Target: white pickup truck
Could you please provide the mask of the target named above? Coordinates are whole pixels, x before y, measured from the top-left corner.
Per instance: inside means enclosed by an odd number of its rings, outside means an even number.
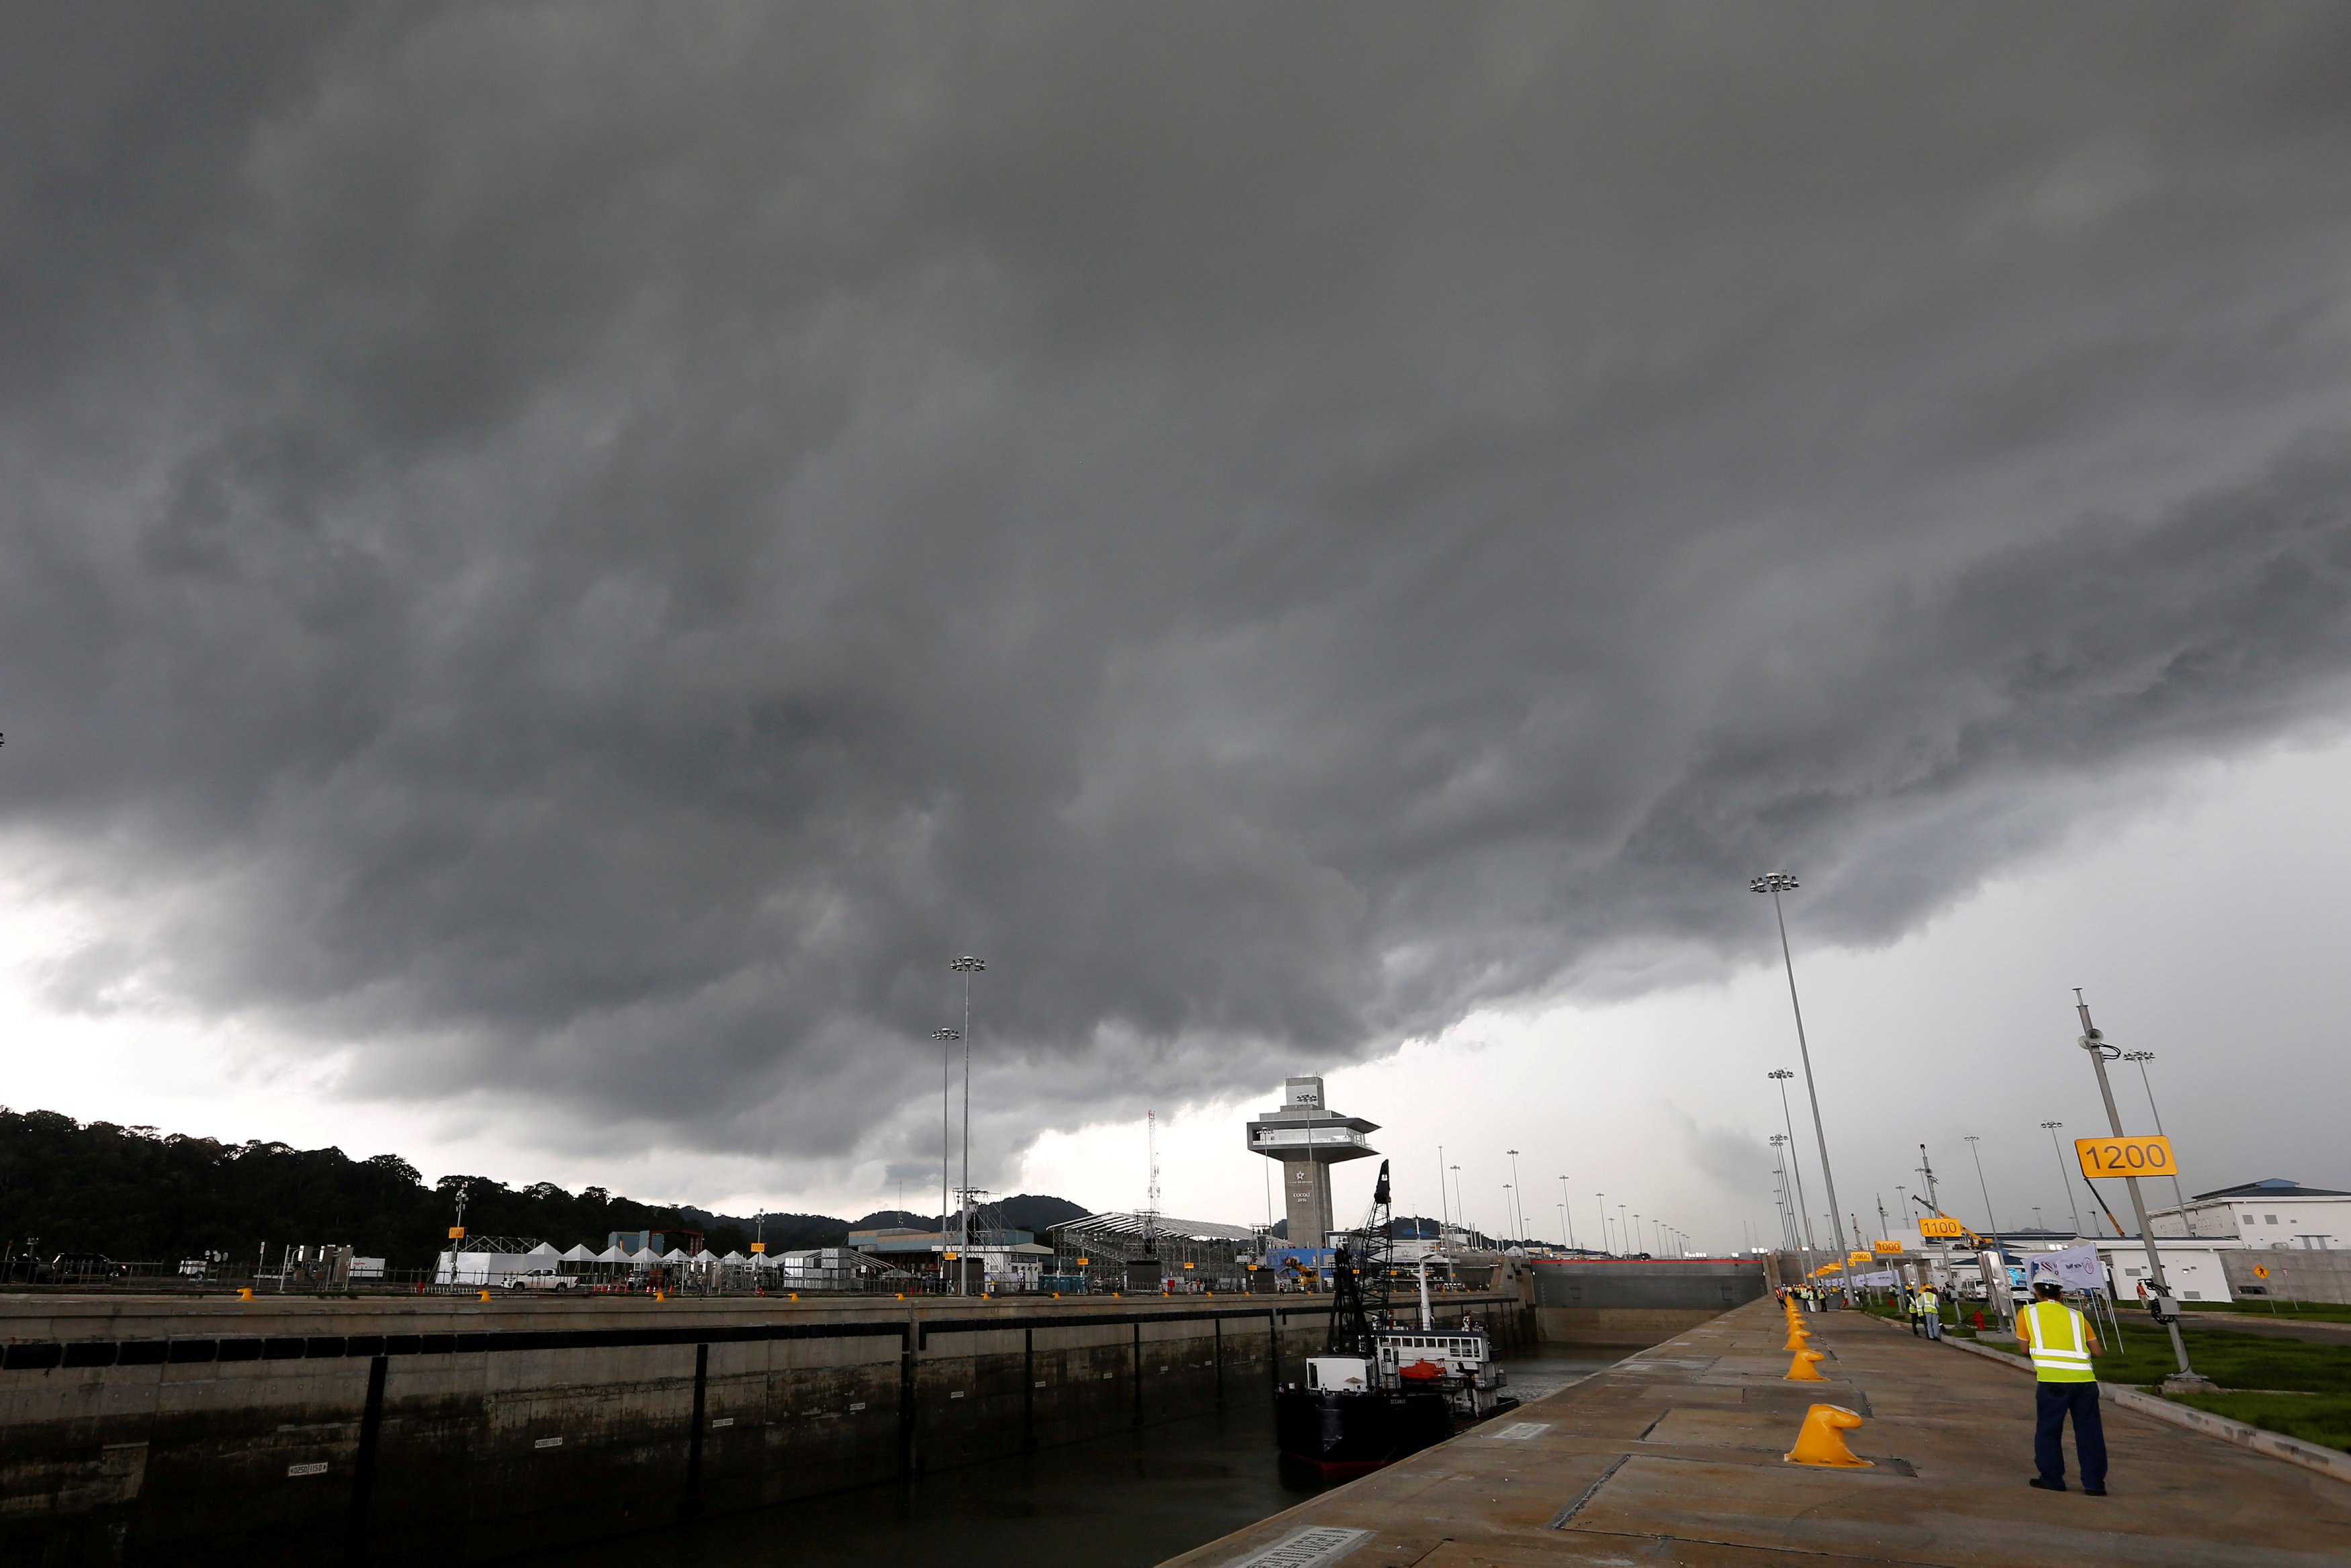
[[[585,1282],[574,1276],[563,1275],[550,1269],[542,1269],[512,1277],[507,1282],[506,1288],[511,1291],[532,1290],[553,1291],[567,1291],[583,1288]]]

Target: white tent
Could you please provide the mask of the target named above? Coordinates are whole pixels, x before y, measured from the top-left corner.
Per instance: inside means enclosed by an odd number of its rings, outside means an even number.
[[[567,1262],[589,1262],[598,1261],[601,1255],[583,1243],[580,1243],[561,1253],[559,1261]]]
[[[531,1257],[543,1257],[551,1261],[559,1259],[561,1255],[551,1242],[542,1241],[527,1251],[523,1256]]]
[[[627,1261],[633,1265],[643,1267],[657,1266],[664,1262],[662,1255],[652,1249],[647,1247],[628,1255]]]
[[[691,1255],[682,1249],[673,1248],[668,1253],[659,1256],[656,1261],[663,1263],[689,1263],[694,1261]]]
[[[601,1252],[593,1255],[595,1262],[605,1263],[624,1264],[632,1260],[629,1252],[616,1244],[609,1247]]]
[[[740,1265],[749,1262],[745,1256],[738,1252],[731,1251],[719,1261],[724,1264],[732,1265]]]

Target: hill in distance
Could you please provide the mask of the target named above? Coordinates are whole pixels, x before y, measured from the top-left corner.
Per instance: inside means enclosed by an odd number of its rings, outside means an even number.
[[[460,1184],[467,1189],[465,1224],[470,1234],[540,1238],[564,1249],[582,1241],[601,1249],[612,1231],[676,1229],[700,1230],[713,1251],[747,1251],[759,1218],[720,1215],[694,1206],[640,1201],[590,1186],[575,1193],[548,1181],[515,1188],[485,1177],[451,1174],[427,1184],[415,1168],[394,1154],[354,1159],[337,1147],[300,1150],[277,1141],[235,1144],[99,1121],[85,1124],[54,1111],[16,1112],[0,1106],[0,1241],[44,1257],[68,1251],[99,1251],[119,1260],[170,1262],[215,1250],[240,1262],[290,1243],[347,1244],[399,1270],[427,1267],[444,1244]],[[842,1244],[851,1223],[832,1216],[770,1213],[764,1217],[764,1236],[772,1251]],[[1035,1231],[1088,1211],[1061,1198],[1025,1194],[988,1206],[992,1224]],[[858,1223],[898,1221],[934,1230],[937,1220],[890,1211]]]

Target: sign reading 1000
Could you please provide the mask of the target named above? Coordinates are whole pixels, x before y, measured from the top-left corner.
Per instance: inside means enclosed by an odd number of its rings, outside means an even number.
[[[2172,1150],[2166,1136],[2084,1138],[2074,1140],[2080,1168],[2087,1178],[2122,1178],[2147,1175],[2169,1175],[2177,1173]]]

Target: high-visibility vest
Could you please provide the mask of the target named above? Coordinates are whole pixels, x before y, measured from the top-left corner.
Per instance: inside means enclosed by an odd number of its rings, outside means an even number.
[[[1938,1311],[1939,1303],[1932,1289],[1925,1289],[1919,1292],[1916,1299],[1922,1314],[1933,1314]]]
[[[2064,1382],[2095,1382],[2088,1344],[2088,1326],[2083,1314],[2057,1301],[2038,1301],[2024,1308],[2020,1315],[2031,1330],[2030,1355],[2040,1381]]]

